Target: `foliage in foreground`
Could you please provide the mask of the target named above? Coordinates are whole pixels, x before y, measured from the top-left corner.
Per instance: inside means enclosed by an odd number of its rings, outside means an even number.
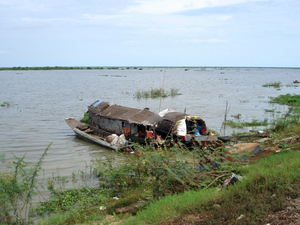
[[[152,224],[165,223],[162,221],[169,221],[165,224],[180,224],[180,222],[185,215],[193,214],[200,218],[197,222],[201,224],[226,224],[235,223],[240,215],[245,215],[240,224],[265,224],[265,220],[269,212],[276,211],[283,209],[286,199],[292,199],[300,197],[300,151],[283,151],[282,153],[265,158],[250,166],[244,167],[240,172],[243,177],[242,181],[219,192],[215,189],[194,191],[186,192],[179,195],[169,196],[157,202],[151,203],[147,209],[140,212],[134,217],[132,217],[121,224]]]
[[[22,157],[14,156],[15,160],[12,162],[10,162],[10,166],[9,170],[0,173],[0,222],[8,224],[26,224],[30,221],[29,214],[32,207],[31,201],[33,196],[37,194],[37,183],[36,179],[41,168],[42,162],[48,151],[52,143],[50,143],[43,153],[38,162],[34,165],[24,161],[26,154]],[[1,162],[4,163],[4,160]]]
[[[194,190],[200,188],[206,188],[210,186],[216,186],[220,184],[225,176],[230,175],[229,168],[230,168],[229,161],[226,160],[227,153],[218,148],[215,152],[210,149],[202,150],[198,148],[190,151],[182,146],[178,146],[170,149],[162,147],[154,150],[152,146],[141,146],[137,145],[135,148],[135,154],[129,154],[125,156],[124,161],[118,161],[113,157],[108,157],[104,160],[100,159],[94,163],[94,169],[98,175],[99,183],[100,187],[93,192],[102,193],[102,198],[97,199],[91,195],[85,197],[88,199],[93,199],[93,202],[89,200],[89,204],[83,204],[78,195],[83,193],[80,191],[68,191],[54,193],[49,202],[43,203],[38,212],[63,213],[76,210],[81,217],[64,218],[61,224],[69,224],[80,223],[86,220],[87,217],[91,217],[95,212],[100,213],[114,213],[115,209],[124,206],[141,201],[148,202],[154,199],[158,199],[173,194],[181,193],[188,190]],[[71,192],[74,195],[70,201]],[[68,202],[67,205],[62,205],[63,202]],[[213,165],[219,165],[219,167],[213,167]],[[51,216],[52,219],[57,216]]]

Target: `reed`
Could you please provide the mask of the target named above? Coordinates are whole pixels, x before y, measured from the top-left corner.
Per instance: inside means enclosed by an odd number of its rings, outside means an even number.
[[[281,82],[273,82],[269,83],[262,85],[262,87],[269,87],[280,88],[281,86]]]
[[[172,88],[168,91],[162,88],[153,88],[151,89],[146,91],[142,91],[138,90],[134,95],[137,99],[145,98],[144,99],[150,98],[154,99],[159,98],[174,97],[178,95],[181,95],[178,88]]]

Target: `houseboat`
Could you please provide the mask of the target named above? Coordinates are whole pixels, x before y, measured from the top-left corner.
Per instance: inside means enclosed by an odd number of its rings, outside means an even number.
[[[157,114],[146,108],[139,109],[121,106],[113,103],[98,100],[89,106],[87,112],[89,117],[88,124],[84,124],[73,118],[66,118],[65,120],[77,136],[88,141],[95,143],[114,150],[123,150],[128,148],[131,143],[145,144],[148,142],[160,142],[158,143],[170,142],[170,140],[182,141],[184,143],[190,143],[195,141],[201,145],[208,143],[217,141],[218,139],[215,135],[211,135],[207,132],[207,128],[204,120],[197,116],[194,116],[170,110],[165,110]]]

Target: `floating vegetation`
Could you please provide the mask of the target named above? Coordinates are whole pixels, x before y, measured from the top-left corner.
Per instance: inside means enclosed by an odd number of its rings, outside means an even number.
[[[275,112],[275,109],[265,109],[264,111],[268,113],[272,113]]]
[[[8,102],[3,102],[1,105],[1,107],[9,107],[10,105],[10,103]]]
[[[298,84],[296,83],[294,84],[287,84],[286,87],[298,87]]]
[[[249,103],[249,100],[240,100],[240,103]]]
[[[121,75],[100,75],[98,76],[109,77],[125,77],[127,76]]]
[[[168,97],[173,97],[179,95],[181,95],[181,93],[179,93],[179,89],[177,88],[171,88],[168,92],[164,90],[166,89],[160,88],[156,88],[158,89],[153,89],[146,91],[137,91],[134,96],[139,99],[143,98],[148,99],[146,98],[151,98],[153,99],[161,97],[165,98]]]
[[[262,87],[269,87],[280,88],[281,86],[281,82],[273,82],[269,83],[262,85]]]
[[[255,119],[253,119],[252,122],[235,122],[232,120],[227,120],[225,123],[225,125],[227,125],[233,128],[237,128],[250,127],[263,126],[267,126],[268,124],[268,119],[264,119],[263,121],[259,121]]]
[[[273,98],[271,97],[270,103],[276,103],[282,105],[286,105],[294,107],[300,107],[300,95],[295,95],[287,94],[285,95],[281,95],[277,97]]]

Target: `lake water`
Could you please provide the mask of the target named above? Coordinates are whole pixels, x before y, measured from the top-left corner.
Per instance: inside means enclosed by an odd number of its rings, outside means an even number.
[[[6,160],[11,160],[13,155],[22,156],[27,153],[26,161],[37,162],[43,152],[51,141],[52,145],[43,163],[44,176],[49,177],[58,172],[62,176],[71,176],[72,172],[85,169],[91,160],[97,157],[102,157],[115,153],[100,146],[88,143],[77,138],[65,122],[63,118],[70,117],[81,119],[88,106],[98,99],[115,103],[119,105],[143,109],[147,107],[155,113],[167,108],[200,116],[205,120],[208,128],[219,133],[224,119],[227,101],[229,106],[228,119],[233,119],[232,115],[241,114],[241,120],[246,121],[269,119],[274,119],[287,111],[287,107],[269,104],[270,97],[275,97],[282,94],[300,94],[300,86],[293,84],[293,80],[300,80],[300,69],[254,68],[153,68],[133,69],[120,68],[113,70],[106,69],[100,70],[75,70],[23,71],[0,71],[0,103],[9,102],[9,107],[0,107],[0,151],[5,154]],[[181,95],[160,99],[138,99],[134,97],[135,92],[164,87],[167,91],[173,88],[178,88]],[[271,87],[262,87],[262,85],[274,82],[281,82],[282,87],[278,89]],[[282,113],[266,113],[264,109],[277,109],[274,111]],[[231,135],[232,129],[226,128],[226,132],[221,135]],[[5,168],[0,164],[0,170]]]

